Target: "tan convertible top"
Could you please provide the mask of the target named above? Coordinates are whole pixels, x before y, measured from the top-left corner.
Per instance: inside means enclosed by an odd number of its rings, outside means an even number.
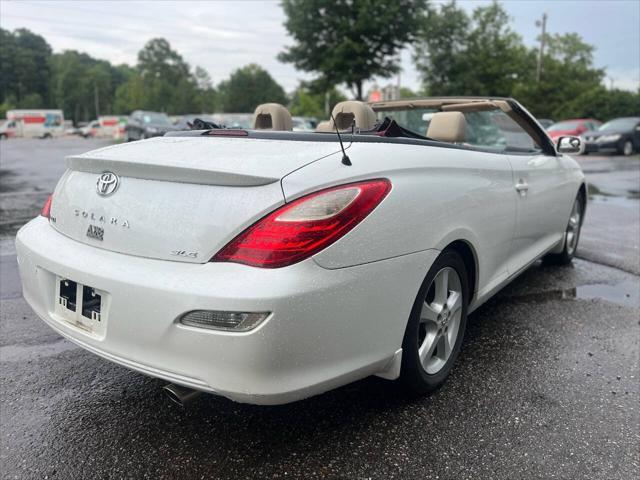
[[[368,103],[376,111],[381,111],[405,109],[420,108],[434,108],[446,111],[446,106],[454,105],[477,106],[479,111],[488,105],[492,105],[506,111],[511,109],[508,103],[508,99],[500,97],[429,97],[425,98],[417,98]]]

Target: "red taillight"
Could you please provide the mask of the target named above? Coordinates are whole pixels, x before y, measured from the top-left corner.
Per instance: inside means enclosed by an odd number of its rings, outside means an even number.
[[[49,195],[46,201],[45,202],[43,207],[41,211],[41,215],[46,218],[50,220],[50,213],[52,201],[52,195]]]
[[[270,268],[284,267],[308,258],[336,241],[357,225],[382,201],[391,189],[391,184],[386,178],[343,185],[323,190],[307,195],[281,207],[251,226],[229,243],[210,260],[218,262],[235,262],[257,267]]]

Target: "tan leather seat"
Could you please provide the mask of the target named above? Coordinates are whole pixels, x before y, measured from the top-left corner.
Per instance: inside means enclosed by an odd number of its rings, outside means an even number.
[[[465,138],[466,122],[464,115],[460,112],[454,111],[449,112],[438,112],[433,115],[429,124],[426,136],[432,139],[444,142],[453,143],[459,143],[463,142]]]
[[[375,126],[377,122],[377,116],[371,107],[366,103],[359,101],[344,101],[337,104],[333,109],[332,114],[335,119],[335,123],[340,131],[350,129],[355,121],[355,127],[361,130],[372,130]]]
[[[282,131],[292,131],[292,120],[291,115],[287,109],[282,105],[275,103],[260,104],[255,110],[253,118],[253,129],[260,129]]]
[[[336,131],[332,124],[331,120],[326,120],[318,123],[314,132],[325,133]]]

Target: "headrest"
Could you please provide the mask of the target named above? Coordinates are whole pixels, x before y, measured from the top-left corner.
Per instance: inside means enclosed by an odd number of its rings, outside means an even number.
[[[464,115],[460,112],[453,111],[449,112],[438,112],[433,115],[429,124],[426,136],[432,139],[444,142],[455,143],[459,143],[464,141],[465,137],[466,121]]]
[[[276,103],[267,103],[260,105],[255,109],[253,119],[253,129],[264,129],[282,131],[292,131],[292,122],[291,115],[285,107]]]
[[[377,122],[377,118],[375,113],[369,105],[363,102],[357,101],[344,101],[336,104],[332,112],[336,124],[339,130],[345,130],[350,129],[355,119],[355,127],[361,130],[372,130],[375,126]]]
[[[330,120],[326,120],[318,123],[316,127],[315,132],[319,132],[323,133],[334,132],[335,130],[331,121]]]

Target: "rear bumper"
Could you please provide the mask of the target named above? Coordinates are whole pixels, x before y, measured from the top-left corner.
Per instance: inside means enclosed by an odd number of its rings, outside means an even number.
[[[93,353],[140,372],[197,389],[216,393],[238,401],[260,404],[285,403],[313,395],[387,369],[401,343],[409,313],[420,283],[438,252],[430,250],[354,267],[332,270],[322,268],[311,259],[287,268],[269,270],[228,263],[195,264],[149,259],[110,252],[76,242],[56,231],[40,216],[26,225],[18,232],[16,244],[24,297],[40,318],[61,334]],[[56,314],[55,286],[59,276],[105,292],[101,335],[91,335]],[[255,330],[244,333],[222,332],[185,327],[176,321],[182,314],[195,309],[238,311],[269,311],[273,314]]]

